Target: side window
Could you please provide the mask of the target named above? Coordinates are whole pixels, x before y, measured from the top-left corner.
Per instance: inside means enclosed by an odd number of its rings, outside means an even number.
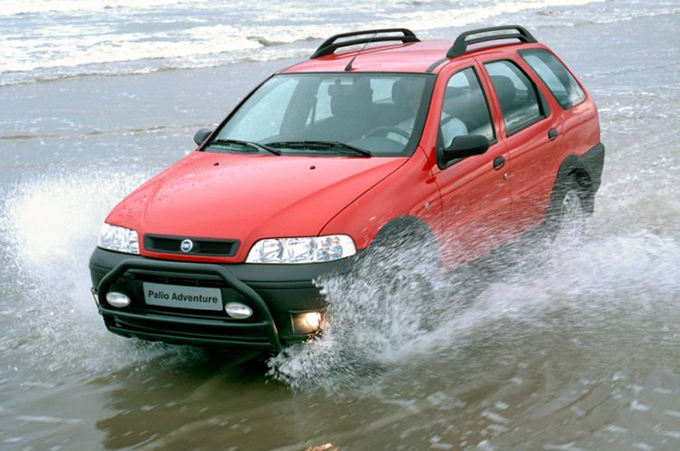
[[[453,75],[447,83],[440,121],[440,129],[443,147],[449,147],[456,136],[469,134],[482,135],[493,141],[494,133],[488,105],[481,86],[473,68],[467,68]]]
[[[548,88],[562,108],[567,109],[581,103],[585,100],[585,94],[572,75],[556,57],[551,53],[542,49],[532,49],[519,52],[521,56],[538,75]]]
[[[485,64],[486,69],[490,77],[502,111],[507,135],[511,135],[533,124],[544,117],[535,86],[516,64],[507,60],[502,60]]]

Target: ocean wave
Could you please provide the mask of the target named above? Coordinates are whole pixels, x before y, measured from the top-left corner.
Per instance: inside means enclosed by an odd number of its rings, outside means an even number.
[[[206,2],[203,0],[146,0],[142,2],[135,0],[25,0],[3,0],[0,10],[0,17],[31,14],[60,13],[58,14],[93,12],[104,11],[116,8],[134,8],[135,10],[148,9],[153,9],[165,6],[194,4],[197,5]]]
[[[322,0],[311,9],[291,0],[280,3],[274,11],[263,2],[238,0],[227,5],[215,5],[204,0],[154,0],[141,6],[132,0],[97,0],[90,2],[74,0],[31,0],[24,2],[11,0],[3,4],[0,13],[0,31],[5,39],[0,49],[3,66],[0,72],[0,86],[57,80],[71,76],[137,74],[159,71],[208,67],[250,61],[267,61],[308,56],[318,41],[331,35],[357,29],[401,26],[410,28],[426,38],[439,37],[453,38],[451,28],[490,23],[499,16],[531,26],[576,26],[592,20],[601,21],[627,20],[632,17],[677,13],[679,8],[639,5],[634,8],[613,7],[603,0],[520,0],[504,2],[482,1],[472,5],[462,0],[449,2],[405,2],[401,0],[386,0],[380,8],[371,7],[354,0],[346,7],[341,8],[328,0]],[[17,14],[23,14],[20,19],[12,19]]]

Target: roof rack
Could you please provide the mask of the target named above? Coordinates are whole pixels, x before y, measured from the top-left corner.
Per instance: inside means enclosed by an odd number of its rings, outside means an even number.
[[[516,39],[521,42],[530,43],[534,43],[538,42],[533,35],[521,26],[515,25],[509,25],[507,26],[501,26],[478,29],[464,32],[457,37],[453,45],[446,54],[447,58],[453,58],[466,53],[468,46],[484,42],[511,39]],[[507,33],[495,33],[487,36],[483,36],[470,39],[467,37],[498,31],[507,31]]]
[[[390,29],[379,29],[345,33],[332,36],[322,43],[311,57],[311,59],[333,54],[339,48],[376,42],[395,41],[399,41],[403,43],[418,42],[420,41],[412,31],[404,28],[392,28]],[[347,40],[336,42],[339,39],[353,37],[356,36],[365,36],[357,39]],[[380,34],[388,34],[391,33],[402,33],[402,35],[397,35],[377,36]]]

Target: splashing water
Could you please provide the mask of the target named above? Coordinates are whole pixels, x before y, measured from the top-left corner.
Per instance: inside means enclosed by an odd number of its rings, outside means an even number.
[[[680,240],[660,230],[617,230],[616,235],[609,235],[595,222],[595,230],[579,248],[560,252],[540,252],[530,247],[512,263],[507,260],[490,262],[491,269],[478,267],[443,275],[417,246],[403,251],[388,249],[369,257],[349,274],[317,281],[329,302],[324,334],[312,341],[289,348],[269,361],[269,375],[297,389],[356,381],[357,376],[378,374],[413,360],[426,360],[445,349],[463,348],[470,339],[501,334],[518,335],[555,326],[554,321],[580,324],[582,334],[624,328],[644,334],[639,324],[655,322],[671,344],[680,340],[671,323],[680,320],[679,306],[674,300],[680,290],[674,275],[680,265]],[[22,348],[28,366],[49,362],[49,371],[107,370],[147,361],[159,356],[185,358],[192,354],[185,349],[118,338],[105,331],[89,296],[90,283],[86,264],[100,225],[109,209],[150,174],[90,174],[63,174],[30,178],[2,194],[3,215],[0,219],[5,264],[14,270],[4,272],[2,283],[5,295],[23,302],[3,313],[24,327],[2,338],[1,349]]]
[[[535,243],[528,243],[511,267],[508,258],[492,260],[481,267],[467,268],[452,274],[442,274],[421,258],[410,266],[420,284],[401,285],[396,293],[389,281],[394,262],[403,260],[405,254],[393,252],[379,256],[383,261],[366,261],[352,274],[320,281],[328,302],[328,323],[322,335],[311,341],[289,348],[269,361],[269,375],[299,390],[319,386],[333,389],[346,383],[362,385],[356,377],[404,366],[414,360],[426,363],[446,349],[450,356],[469,345],[469,340],[503,336],[510,340],[542,331],[577,325],[581,337],[591,334],[619,336],[623,328],[632,341],[650,333],[646,326],[658,328],[668,343],[680,344],[680,334],[675,326],[680,319],[680,306],[675,300],[680,292],[680,286],[675,275],[680,264],[680,239],[643,230],[626,235],[592,237],[578,248],[542,251]],[[620,359],[625,352],[623,348],[608,355],[612,360]]]
[[[132,363],[146,361],[169,351],[167,346],[146,344],[113,336],[104,328],[89,291],[91,286],[87,262],[96,242],[98,231],[108,211],[125,195],[151,175],[120,173],[55,174],[29,178],[2,194],[3,215],[0,219],[0,229],[3,239],[2,258],[6,266],[12,268],[1,275],[4,296],[22,303],[4,303],[10,310],[3,315],[14,320],[8,327],[17,329],[11,334],[6,334],[2,348],[20,350],[15,355],[20,357],[16,363],[30,367],[48,365],[48,371],[78,372],[84,370],[112,370]]]

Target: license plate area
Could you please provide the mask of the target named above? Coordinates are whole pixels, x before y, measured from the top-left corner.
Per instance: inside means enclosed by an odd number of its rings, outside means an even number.
[[[221,311],[223,307],[223,303],[221,290],[218,288],[194,287],[143,282],[144,300],[147,305],[159,306],[163,307],[183,309],[215,311]]]

